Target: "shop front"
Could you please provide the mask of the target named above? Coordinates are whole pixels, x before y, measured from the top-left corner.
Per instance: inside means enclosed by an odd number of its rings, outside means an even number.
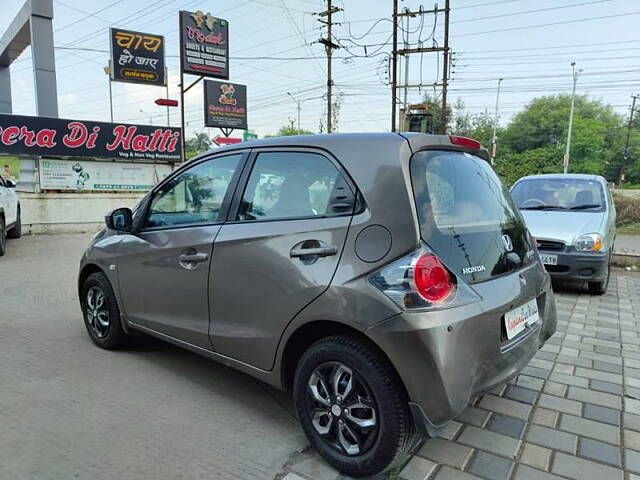
[[[23,230],[27,233],[89,232],[97,230],[103,223],[104,216],[108,211],[121,206],[133,207],[150,189],[169,174],[181,160],[181,146],[180,129],[176,128],[10,115],[0,115],[0,175],[16,181],[21,203]]]

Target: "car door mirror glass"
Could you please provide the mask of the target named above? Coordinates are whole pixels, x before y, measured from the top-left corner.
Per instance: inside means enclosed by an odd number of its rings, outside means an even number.
[[[113,211],[105,217],[107,227],[114,230],[119,231],[128,232],[132,230],[133,222],[133,215],[131,209],[125,207],[119,208]]]

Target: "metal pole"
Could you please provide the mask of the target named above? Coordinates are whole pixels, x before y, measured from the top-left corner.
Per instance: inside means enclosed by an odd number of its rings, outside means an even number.
[[[566,146],[564,158],[564,174],[567,174],[568,172],[570,157],[570,152],[572,133],[573,119],[574,113],[575,99],[576,85],[577,81],[578,73],[575,69],[575,62],[571,62],[572,69],[573,85],[571,102],[569,122],[567,141]]]
[[[180,99],[181,121],[181,130],[182,142],[181,140],[182,148],[182,161],[185,162],[186,160],[186,150],[185,127],[184,104],[184,75],[181,68],[180,77]]]
[[[630,137],[633,120],[635,109],[636,101],[638,97],[637,95],[632,95],[632,103],[628,126],[624,151],[623,156],[623,163],[620,169],[618,185],[622,187],[625,169],[626,164],[628,159],[628,153],[630,141]]]
[[[300,124],[301,110],[301,102],[300,100],[295,98],[290,92],[286,92],[288,96],[294,100],[296,102],[297,106],[297,126],[298,134],[300,134],[301,128]]]
[[[495,161],[496,152],[497,144],[497,128],[499,117],[499,99],[501,83],[503,80],[501,77],[498,81],[496,98],[495,111],[495,115],[494,120],[492,142],[491,161],[491,165],[494,165]]]
[[[408,102],[407,101],[408,92],[409,76],[409,54],[403,55],[404,61],[405,70],[404,75],[404,88],[403,107],[406,111]],[[404,40],[404,46],[405,50],[409,48],[409,37],[410,17],[411,16],[407,15],[406,20],[406,36]],[[409,8],[405,7],[405,13],[409,13]],[[403,129],[403,125],[399,125],[401,131]]]
[[[165,84],[166,90],[166,98],[169,99],[169,84],[168,67],[165,67],[165,78],[166,86]],[[170,126],[170,108],[167,104],[166,110],[167,120],[167,126]]]
[[[109,60],[109,73],[108,77],[109,87],[109,92],[110,112],[110,120],[112,124],[114,122],[113,113],[113,101],[112,90],[111,71],[112,67],[111,60]]]
[[[397,27],[398,5],[398,0],[393,0],[393,35],[392,58],[392,68],[391,91],[392,100],[391,105],[392,108],[391,113],[391,131],[396,132],[396,99],[397,77]]]
[[[327,60],[328,64],[327,69],[328,74],[327,87],[327,133],[332,133],[332,49],[332,0],[327,0],[328,7],[327,11],[328,33],[328,43],[326,48],[327,52]]]
[[[446,124],[447,116],[447,93],[448,77],[449,45],[449,24],[450,0],[445,0],[445,14],[444,37],[443,69],[442,101],[441,112],[441,118],[440,133],[445,135],[447,126]]]

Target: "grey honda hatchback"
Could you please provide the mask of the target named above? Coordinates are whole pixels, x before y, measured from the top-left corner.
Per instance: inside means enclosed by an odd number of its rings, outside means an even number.
[[[518,210],[493,170],[478,142],[463,137],[389,133],[304,136],[259,140],[220,149],[191,160],[152,190],[133,211],[123,207],[106,216],[107,228],[96,235],[82,258],[77,286],[87,332],[98,346],[109,349],[121,346],[133,330],[147,333],[222,362],[279,388],[292,390],[297,416],[310,442],[329,463],[348,475],[363,476],[385,471],[401,462],[422,437],[431,436],[464,409],[473,398],[517,375],[556,329],[556,311],[549,278]]]

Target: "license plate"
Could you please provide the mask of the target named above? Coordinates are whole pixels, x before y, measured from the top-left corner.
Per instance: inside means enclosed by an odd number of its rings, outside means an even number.
[[[509,340],[513,338],[523,331],[527,325],[532,325],[539,321],[539,316],[536,298],[528,302],[505,314],[504,320],[506,329],[507,337]]]
[[[550,265],[557,265],[558,259],[557,255],[545,254],[540,253],[540,257],[541,259],[543,264]]]

